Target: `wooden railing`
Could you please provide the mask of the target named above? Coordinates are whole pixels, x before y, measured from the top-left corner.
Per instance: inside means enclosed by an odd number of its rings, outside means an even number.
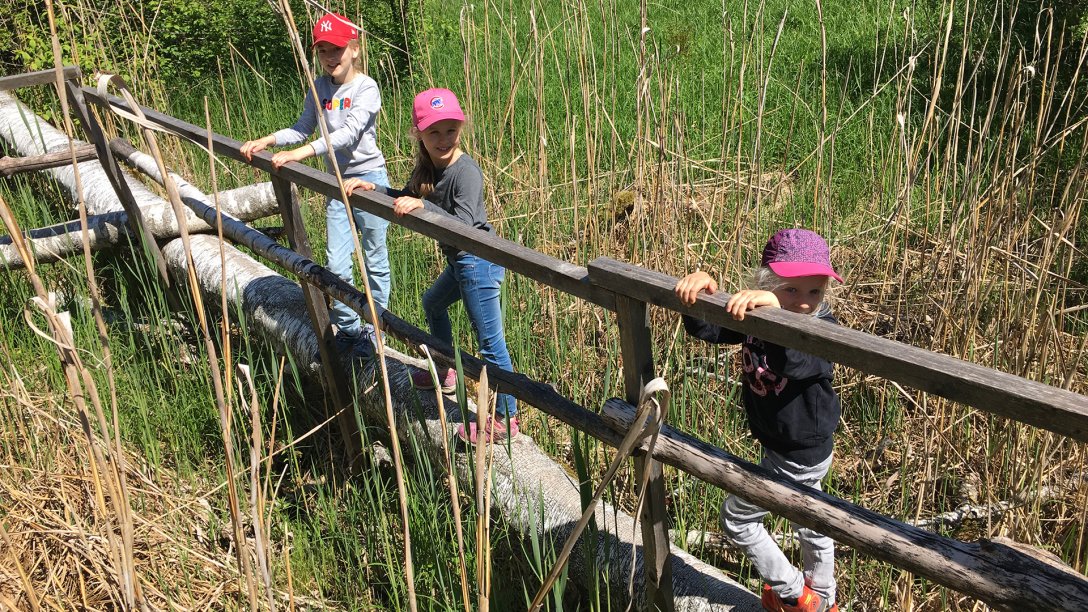
[[[497,388],[614,447],[631,424],[634,402],[643,383],[655,375],[646,310],[652,304],[809,353],[1083,442],[1088,441],[1088,397],[939,354],[777,309],[756,309],[740,322],[728,316],[723,307],[729,295],[701,296],[693,306],[682,305],[673,293],[676,278],[607,258],[595,259],[588,268],[561,261],[500,237],[466,226],[441,213],[422,210],[402,218],[393,215],[391,199],[381,193],[357,192],[349,196],[350,205],[503,266],[512,271],[615,312],[620,332],[626,401],[608,400],[601,414],[583,408],[542,383],[518,373],[489,369],[489,378]],[[863,552],[1002,609],[1088,610],[1088,579],[1013,546],[994,542],[966,543],[922,530],[818,491],[798,485],[667,426],[650,456],[643,453],[635,465],[640,474],[649,471],[648,499],[642,514],[647,600],[656,610],[673,609],[661,463],[666,463]],[[224,233],[299,275],[313,304],[315,329],[330,342],[326,316],[322,325],[317,291],[337,298],[366,316],[365,296],[309,260],[290,183],[333,198],[341,198],[340,186],[332,175],[297,163],[273,170],[270,153],[257,153],[251,163],[242,157],[237,140],[213,133],[210,140],[213,152],[269,172],[277,183],[284,219],[298,253],[258,240],[244,224],[232,220]],[[438,362],[452,364],[452,348],[386,311],[379,314],[385,330],[412,344],[425,343],[435,349]],[[144,107],[147,119],[192,142],[208,145],[207,130]],[[73,100],[86,99],[98,106],[128,108],[120,99],[69,86]],[[461,357],[467,374],[477,378],[484,363],[468,355]],[[108,148],[90,132],[96,146]],[[139,223],[139,216],[128,215],[131,223]]]

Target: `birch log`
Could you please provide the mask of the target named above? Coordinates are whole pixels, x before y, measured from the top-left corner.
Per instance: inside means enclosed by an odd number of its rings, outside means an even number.
[[[93,160],[78,164],[92,235],[92,247],[116,244],[128,233],[124,226],[128,217],[115,215],[123,210],[99,161]],[[35,115],[31,110],[8,93],[0,92],[0,137],[21,155],[30,156],[68,147],[68,136]],[[227,214],[245,222],[278,214],[278,206],[269,182],[222,192],[218,202]],[[134,176],[121,170],[141,209],[148,228],[156,238],[166,239],[178,237],[178,228],[170,205]],[[32,248],[48,261],[81,252],[82,244],[77,221],[30,232]],[[9,239],[0,243],[0,267],[22,267],[22,262],[12,250]],[[66,186],[75,185],[75,172],[72,165],[47,170],[58,183]],[[186,223],[190,232],[208,232],[213,228],[186,209]]]
[[[83,239],[79,221],[70,221],[65,223],[31,230],[26,233],[28,244],[35,255],[36,263],[50,263],[82,253]],[[270,182],[264,182],[219,193],[219,201],[225,213],[245,221],[250,221],[279,213]],[[91,251],[96,251],[115,247],[125,242],[130,232],[127,215],[123,210],[101,214],[89,215],[88,220],[88,231]],[[167,216],[153,214],[158,206],[150,206],[145,211],[145,221],[152,216],[157,222],[148,224],[157,239],[175,239],[179,234],[172,213]],[[0,238],[0,269],[21,269],[25,264],[7,235]],[[197,219],[190,223],[188,229],[192,233],[213,231],[204,221]],[[246,214],[255,216],[246,219]]]

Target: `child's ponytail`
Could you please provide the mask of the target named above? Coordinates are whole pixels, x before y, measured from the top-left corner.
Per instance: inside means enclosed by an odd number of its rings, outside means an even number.
[[[425,198],[433,192],[434,188],[435,172],[435,168],[434,164],[426,150],[423,141],[419,139],[415,159],[415,164],[408,182],[408,191],[415,194],[418,198]]]

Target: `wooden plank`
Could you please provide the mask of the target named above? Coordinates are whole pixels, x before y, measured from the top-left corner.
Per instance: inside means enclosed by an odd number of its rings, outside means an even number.
[[[171,289],[173,285],[162,253],[155,238],[147,228],[140,209],[97,121],[85,102],[78,85],[71,81],[66,81],[65,86],[70,105],[82,124],[90,142],[94,144],[98,158],[124,210],[128,216],[128,222],[139,242],[157,270],[166,290],[167,298],[172,308],[178,311],[178,303]]]
[[[72,153],[67,148],[41,155],[22,157],[0,157],[0,177],[8,177],[16,174],[53,168],[71,164],[73,158]],[[90,144],[75,146],[75,159],[77,163],[97,158],[97,152],[95,146]]]
[[[335,347],[334,331],[330,321],[328,308],[323,293],[306,279],[300,277],[301,285],[314,332],[318,339],[318,345],[322,363],[322,368],[335,410],[339,413],[338,422],[349,465],[354,472],[362,458],[362,449],[355,414],[353,394],[343,373],[350,372],[350,364],[342,363],[341,357]],[[312,259],[312,251],[300,212],[297,193],[289,182],[273,174],[271,180],[280,208],[281,216],[288,239],[293,251],[303,258]]]
[[[643,540],[643,567],[645,579],[647,609],[663,612],[674,612],[675,606],[671,570],[671,548],[668,533],[668,517],[665,502],[665,486],[661,462],[643,455],[635,458],[636,483],[648,477],[644,500],[640,515],[640,524]],[[643,386],[654,378],[652,338],[647,315],[647,303],[623,296],[617,296],[616,309],[622,355],[622,367],[626,397],[629,403],[637,405]]]
[[[758,466],[741,460],[711,445],[666,426],[660,432],[653,456],[712,485],[733,493],[783,517],[827,535],[864,553],[1005,610],[1088,610],[1088,580],[1068,569],[1057,567],[1013,547],[987,540],[971,544],[944,537],[881,515],[820,491],[799,485]],[[602,416],[617,431],[626,431],[635,414],[635,407],[618,400],[608,400]]]
[[[544,254],[493,234],[467,226],[446,214],[422,210],[398,218],[392,211],[392,198],[380,193],[359,191],[350,195],[349,202],[352,206],[396,223],[441,242],[472,253],[517,273],[611,310],[615,308],[613,294],[589,283],[586,268]],[[271,167],[271,153],[265,152],[254,154],[252,162],[244,160],[239,150],[242,142],[217,134],[213,138],[213,148],[216,154],[246,163],[328,197],[341,199],[340,188],[334,177],[327,173],[302,164],[291,163],[277,171]],[[141,105],[148,120],[164,127],[184,138],[202,145],[207,145],[207,133],[205,128],[190,124]],[[87,99],[103,107],[113,104],[120,108],[128,109],[127,102],[112,96],[102,100],[95,89],[83,88]]]
[[[13,89],[31,86],[49,84],[56,82],[56,69],[48,69],[15,75],[0,77],[0,91],[5,91]],[[62,68],[64,81],[69,81],[80,78],[82,75],[81,69],[77,66],[66,66]]]
[[[801,350],[862,371],[884,377],[933,394],[1057,433],[1082,442],[1088,442],[1088,397],[955,358],[824,322],[812,317],[777,309],[755,309],[741,321],[734,320],[723,308],[730,294],[700,295],[695,305],[689,307],[681,303],[673,291],[677,278],[607,258],[599,258],[588,265],[592,281],[619,294],[636,297],[657,305],[772,342]]]

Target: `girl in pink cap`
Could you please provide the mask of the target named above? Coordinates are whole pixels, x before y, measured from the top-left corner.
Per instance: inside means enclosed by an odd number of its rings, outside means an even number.
[[[832,385],[834,365],[824,359],[765,341],[684,315],[686,332],[707,342],[742,344],[743,400],[752,434],[761,442],[761,467],[818,490],[832,463],[833,437],[841,415],[839,399]],[[764,581],[761,602],[770,611],[837,612],[833,540],[799,525],[792,525],[801,543],[804,566],[803,572],[793,566],[762,525],[766,511],[732,494],[721,507],[719,521],[726,536],[744,550]],[[760,307],[781,308],[837,324],[824,297],[831,278],[843,282],[830,263],[828,246],[820,235],[805,229],[785,229],[774,234],[764,248],[761,265],[753,274],[753,288],[740,291],[730,297],[725,309],[737,320],[742,320],[748,310]],[[680,280],[674,290],[682,302],[692,306],[700,292],[715,293],[718,283],[706,273],[698,271]]]
[[[412,134],[418,141],[414,167],[406,188],[400,191],[385,190],[394,199],[394,211],[399,217],[421,208],[450,215],[458,221],[483,231],[495,232],[488,222],[483,192],[483,174],[475,160],[460,148],[460,136],[466,118],[454,93],[447,89],[427,89],[414,98]],[[513,370],[504,336],[500,292],[505,270],[500,266],[450,245],[440,245],[447,262],[445,269],[421,298],[431,334],[448,344],[453,345],[452,326],[447,309],[459,300],[463,303],[476,336],[480,354],[489,364],[507,371]],[[519,431],[514,397],[500,392],[497,397],[496,419],[489,419],[482,434],[488,441],[513,438]],[[461,439],[474,444],[480,435],[475,423],[459,426],[457,433]],[[416,370],[412,376],[413,385],[422,388],[434,388],[430,373]],[[440,385],[443,391],[450,392],[456,387],[456,372],[449,368],[441,377]],[[374,184],[361,180],[344,183],[346,188],[376,189]]]
[[[381,98],[377,82],[361,72],[359,41],[356,27],[340,14],[328,13],[318,20],[313,29],[313,45],[318,63],[325,73],[314,81],[318,104],[311,92],[307,92],[300,117],[293,126],[259,139],[245,142],[240,151],[248,160],[255,153],[272,146],[296,145],[306,142],[317,131],[319,137],[293,149],[277,152],[271,160],[274,168],[315,156],[324,156],[330,173],[334,170],[333,157],[343,179],[359,178],[378,185],[388,186],[385,158],[377,146],[376,119],[381,106]],[[386,235],[389,221],[358,209],[352,209],[356,228],[360,231],[367,281],[375,303],[384,309],[388,307],[391,280]],[[354,285],[353,258],[354,243],[347,209],[341,201],[330,197],[326,202],[327,249],[327,269]],[[334,299],[330,314],[330,321],[337,326],[337,344],[353,357],[367,358],[373,355],[374,331],[372,325],[361,326],[358,315],[347,305]],[[318,112],[324,116],[329,133],[328,144],[318,131]]]

